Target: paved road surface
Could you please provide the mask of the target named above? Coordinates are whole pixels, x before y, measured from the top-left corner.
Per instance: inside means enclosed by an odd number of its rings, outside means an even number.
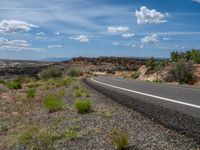
[[[115,100],[126,106],[130,107],[152,119],[154,119],[160,123],[166,126],[179,131],[184,134],[188,135],[190,137],[195,137],[200,142],[200,88],[192,88],[188,86],[178,86],[174,85],[162,84],[148,82],[138,81],[130,79],[127,79],[119,77],[110,77],[102,76],[98,77],[88,78],[86,81],[90,86],[106,95],[114,100]]]

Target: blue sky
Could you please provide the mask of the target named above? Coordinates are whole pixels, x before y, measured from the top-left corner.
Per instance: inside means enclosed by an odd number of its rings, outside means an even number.
[[[14,0],[1,0],[0,11],[0,58],[17,59],[39,59],[49,57],[69,57],[86,56],[90,57],[105,56],[125,56],[148,57],[152,56],[157,57],[169,57],[170,52],[174,50],[183,51],[193,48],[200,49],[200,0],[170,0],[166,1],[162,0],[41,0],[22,0],[18,1]]]

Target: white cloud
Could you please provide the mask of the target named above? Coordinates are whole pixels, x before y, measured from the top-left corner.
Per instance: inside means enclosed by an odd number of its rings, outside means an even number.
[[[122,34],[122,37],[126,38],[130,38],[136,35],[133,33],[128,33],[126,34]]]
[[[133,47],[133,48],[137,46],[134,44],[133,43],[131,47]]]
[[[198,3],[200,3],[200,0],[191,0]]]
[[[51,49],[52,48],[62,48],[62,45],[56,44],[58,45],[50,45],[47,47]]]
[[[27,23],[27,22],[16,20],[2,20],[0,23],[0,32],[5,33],[10,33],[23,32],[31,30],[31,28],[35,27],[34,28],[38,27],[32,24]]]
[[[107,31],[110,33],[125,33],[129,31],[129,28],[124,26],[117,26],[119,27],[113,26],[109,26],[108,28],[107,26]]]
[[[153,34],[149,36],[145,36],[145,37],[141,39],[141,43],[146,44],[150,44],[159,43],[158,37],[157,34]]]
[[[77,37],[72,37],[68,38],[71,39],[81,42],[89,42],[90,39],[86,36],[85,35],[81,35]]]
[[[36,48],[32,48],[30,43],[28,41],[24,40],[16,39],[18,40],[9,40],[5,38],[0,38],[0,50],[11,50],[15,51],[28,50],[35,50],[39,51],[44,49]]]
[[[59,32],[55,32],[54,34],[58,36],[58,35],[62,34]]]
[[[144,45],[140,45],[140,48],[143,49],[144,47]]]
[[[170,14],[167,13],[163,14],[159,12],[154,9],[151,10],[144,6],[142,6],[139,11],[137,10],[136,9],[135,15],[137,18],[137,23],[140,24],[145,24],[150,23],[150,24],[154,23],[157,24],[166,22],[168,21],[164,19]]]
[[[169,41],[171,39],[167,37],[163,37],[164,42],[165,41]]]
[[[113,42],[112,43],[113,46],[119,45],[119,42],[115,41]]]
[[[38,36],[45,36],[47,35],[43,32],[40,32],[35,34]]]

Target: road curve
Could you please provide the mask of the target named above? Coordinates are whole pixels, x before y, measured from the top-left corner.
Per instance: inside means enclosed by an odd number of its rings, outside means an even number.
[[[160,84],[147,82],[138,81],[130,79],[126,79],[119,77],[110,77],[102,76],[100,77],[95,77],[86,79],[85,82],[92,87],[97,90],[116,101],[139,112],[148,117],[164,125],[165,126],[180,132],[186,135],[195,139],[200,144],[200,89],[196,88],[192,88],[188,86],[180,86],[164,84]]]

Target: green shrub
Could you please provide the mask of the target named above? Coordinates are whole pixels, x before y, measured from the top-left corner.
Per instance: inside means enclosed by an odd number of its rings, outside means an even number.
[[[66,86],[70,85],[74,80],[73,78],[68,78],[66,79],[57,79],[55,82],[55,83],[57,87]]]
[[[128,147],[128,134],[122,131],[118,131],[115,129],[114,131],[113,129],[112,138],[112,142],[115,147],[120,150],[125,149]]]
[[[50,111],[48,112],[52,112],[62,109],[62,108],[64,104],[64,103],[58,96],[52,95],[50,95],[46,97],[44,101],[44,102],[45,107]]]
[[[82,96],[82,91],[80,89],[76,89],[75,91],[75,95],[77,99],[78,98]]]
[[[30,98],[34,98],[36,95],[36,89],[28,89],[26,93],[27,97]]]
[[[8,88],[12,90],[17,90],[22,88],[22,87],[21,83],[14,81],[10,82],[7,84],[7,86]]]
[[[75,68],[70,68],[68,72],[68,76],[73,77],[78,77],[82,75],[82,72],[79,70]]]
[[[75,105],[75,107],[79,113],[86,113],[90,111],[91,109],[91,102],[88,100],[76,100]]]
[[[75,90],[75,94],[76,98],[83,97],[81,96],[89,97],[90,95],[89,91],[84,88],[77,86]]]
[[[149,71],[154,70],[156,66],[156,62],[154,58],[153,57],[149,59],[148,59],[145,65]]]
[[[5,81],[4,80],[0,80],[0,84],[5,84]]]
[[[194,70],[191,63],[186,63],[182,61],[175,63],[172,69],[171,70],[167,80],[174,81],[181,83],[181,84],[186,83],[190,83],[194,81]]]
[[[62,76],[62,70],[60,68],[56,67],[51,67],[44,69],[41,73],[40,71],[39,78],[44,79],[54,78],[58,78]]]
[[[30,82],[32,79],[30,77],[26,76],[18,76],[15,80],[14,78],[14,82],[16,82],[21,83],[21,84]]]
[[[63,136],[68,140],[72,140],[77,138],[78,136],[78,134],[76,130],[66,130],[68,131],[64,132]]]
[[[47,128],[42,128],[39,126],[30,126],[25,129],[17,131],[10,135],[6,137],[6,139],[4,143],[3,144],[5,149],[19,149],[19,147],[26,147],[26,149],[47,149],[52,149],[53,143],[55,140],[60,139],[60,136],[57,134],[51,131]]]

